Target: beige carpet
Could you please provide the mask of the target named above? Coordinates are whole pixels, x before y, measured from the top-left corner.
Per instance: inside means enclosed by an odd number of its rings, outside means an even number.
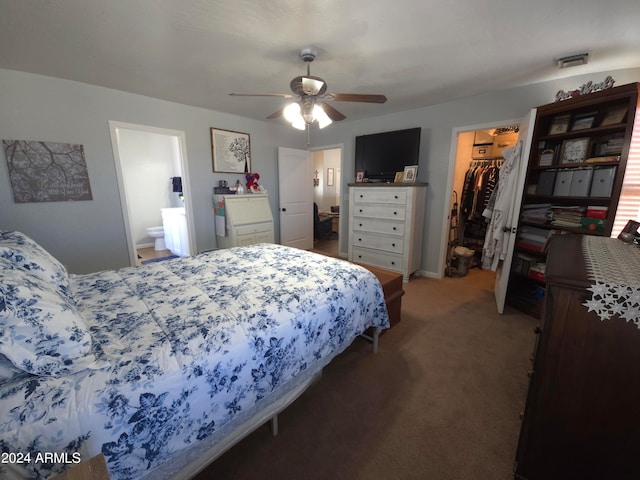
[[[381,338],[379,354],[372,354],[368,342],[359,338],[324,370],[323,377],[279,416],[280,435],[272,438],[268,424],[264,425],[227,452],[199,475],[197,479],[361,479],[506,480],[511,478],[520,425],[519,414],[524,407],[536,320],[509,308],[504,315],[497,315],[493,294],[493,273],[472,269],[466,277],[439,280],[416,278],[405,284],[401,322]]]

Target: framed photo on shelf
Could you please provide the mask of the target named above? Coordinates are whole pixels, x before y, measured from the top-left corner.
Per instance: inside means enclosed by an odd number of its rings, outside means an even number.
[[[364,178],[365,172],[364,170],[356,170],[355,182],[357,183],[361,183],[364,182]]]
[[[622,123],[626,115],[628,109],[629,108],[625,105],[618,107],[614,108],[608,111],[604,117],[600,126],[605,126],[614,125]]]
[[[568,164],[583,163],[588,155],[589,140],[588,136],[583,138],[571,139],[563,141],[560,159],[560,164]]]
[[[404,172],[402,171],[395,173],[394,183],[402,183],[404,178]]]
[[[539,157],[538,166],[552,166],[555,154],[555,153],[553,149],[546,149],[541,152]]]
[[[250,135],[247,133],[211,128],[211,140],[213,171],[224,173],[246,173],[251,171]]]
[[[597,115],[597,112],[591,112],[589,113],[581,114],[575,116],[572,126],[571,131],[575,131],[580,130],[591,128],[594,126]]]
[[[405,166],[403,174],[403,183],[412,183],[416,181],[417,174],[417,170],[418,166],[416,165],[412,165],[414,166]]]
[[[560,115],[553,118],[549,131],[549,135],[552,135],[566,133],[568,130],[571,119],[570,113],[565,115]]]

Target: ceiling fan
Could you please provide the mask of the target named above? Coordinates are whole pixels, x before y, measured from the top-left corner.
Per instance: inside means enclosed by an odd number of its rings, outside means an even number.
[[[267,94],[245,93],[231,93],[232,96],[266,96],[288,98],[299,97],[298,101],[292,103],[268,116],[267,119],[273,119],[283,115],[296,128],[303,130],[317,120],[321,129],[333,122],[347,118],[343,114],[327,102],[331,101],[377,103],[385,103],[387,99],[383,94],[327,93],[327,83],[321,78],[310,74],[310,64],[316,57],[316,51],[310,47],[300,51],[299,56],[307,64],[307,74],[293,78],[290,83],[292,94]]]

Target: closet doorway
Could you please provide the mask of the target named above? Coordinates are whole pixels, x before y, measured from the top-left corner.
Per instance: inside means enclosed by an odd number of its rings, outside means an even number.
[[[478,125],[454,129],[452,140],[452,155],[450,161],[450,200],[445,215],[445,231],[443,263],[441,270],[443,275],[462,278],[470,274],[482,276],[482,281],[491,284],[495,281],[495,273],[488,269],[483,270],[481,260],[487,223],[482,214],[493,191],[499,183],[499,169],[503,163],[502,151],[516,144],[518,139],[519,121],[507,121],[498,123]]]

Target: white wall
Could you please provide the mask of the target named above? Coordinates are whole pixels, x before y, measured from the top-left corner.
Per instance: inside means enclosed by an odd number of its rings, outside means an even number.
[[[452,133],[454,128],[493,122],[507,124],[523,118],[532,108],[553,102],[556,93],[560,90],[570,91],[589,81],[601,81],[610,74],[619,85],[640,81],[640,68],[630,69],[571,77],[555,81],[523,86],[487,94],[464,98],[428,107],[352,122],[344,121],[313,133],[313,141],[315,146],[344,144],[343,155],[341,219],[340,231],[346,231],[346,220],[348,216],[348,183],[354,182],[355,162],[355,137],[359,135],[416,127],[422,127],[418,181],[429,182],[425,214],[425,225],[421,274],[438,277],[441,260],[441,245],[447,223],[444,219],[445,211],[449,210],[451,188],[449,181],[450,175],[449,168],[451,157]],[[347,236],[340,236],[340,251],[347,251]]]
[[[210,126],[250,133],[253,170],[260,173],[260,183],[268,189],[273,212],[277,212],[277,146],[305,149],[307,136],[283,123],[253,120],[65,80],[0,69],[0,139],[36,140],[83,144],[93,193],[93,201],[17,204],[13,202],[5,159],[0,158],[0,228],[22,230],[40,242],[76,274],[128,265],[128,255],[108,124],[109,120],[185,131],[193,200],[197,251],[216,248],[214,221],[211,206],[212,188],[223,178],[233,185],[240,175],[213,174],[211,166]],[[429,107],[358,121],[337,122],[327,128],[312,132],[313,147],[343,145],[343,168],[341,178],[341,231],[347,231],[348,205],[348,183],[353,182],[355,137],[359,135],[420,126],[422,130],[418,180],[429,183],[425,219],[422,272],[436,276],[438,269],[444,228],[443,217],[450,201],[449,170],[453,128],[492,122],[508,122],[521,118],[533,107],[552,102],[558,89],[571,90],[590,80],[599,81],[611,74],[618,85],[640,81],[640,68],[574,77],[465,98]],[[342,234],[340,251],[347,251],[347,236]],[[279,239],[279,216],[274,214],[276,239]]]
[[[253,170],[260,173],[260,183],[269,191],[272,210],[277,213],[277,184],[276,155],[278,146],[305,149],[306,136],[283,123],[250,120],[236,116],[70,81],[0,69],[0,139],[35,140],[83,144],[93,196],[92,201],[14,204],[4,152],[0,153],[0,228],[20,230],[36,239],[74,273],[83,273],[129,265],[129,260],[108,121],[114,121],[184,131],[191,183],[196,247],[198,251],[216,248],[215,230],[212,209],[212,188],[223,178],[233,185],[242,175],[212,173],[210,127],[250,133]],[[277,239],[279,230],[279,216],[274,214]]]

